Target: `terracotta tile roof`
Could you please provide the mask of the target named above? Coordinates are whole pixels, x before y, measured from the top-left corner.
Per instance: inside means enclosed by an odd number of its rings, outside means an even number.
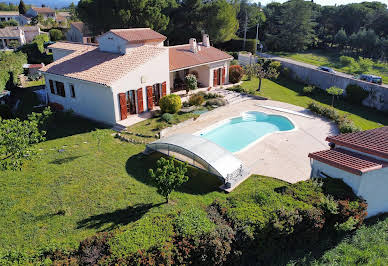
[[[134,28],[130,29],[113,29],[109,31],[112,32],[118,36],[132,43],[139,43],[148,42],[163,41],[167,39],[167,37],[149,28]]]
[[[42,14],[51,13],[55,13],[55,10],[52,9],[47,7],[32,7],[32,9],[38,13]]]
[[[94,49],[98,48],[98,45],[96,44],[86,44],[70,42],[57,42],[53,44],[48,46],[48,48],[53,49],[62,49],[67,50],[78,51]]]
[[[0,11],[0,16],[15,16],[19,15],[19,12],[17,11]]]
[[[309,154],[309,157],[316,160],[351,173],[360,176],[365,173],[371,171],[383,168],[388,166],[388,163],[366,156],[338,148],[333,149],[321,151]]]
[[[326,140],[335,144],[353,149],[362,152],[377,156],[383,158],[388,159],[388,126],[384,127],[355,133],[343,134],[336,136],[327,137]]]
[[[153,46],[140,46],[123,55],[119,54],[103,52],[99,51],[99,49],[94,49],[77,51],[50,64],[40,69],[43,72],[69,77],[76,79],[88,81],[108,86],[111,86],[116,81],[122,78],[130,72],[154,57],[157,56],[166,50],[166,48]]]
[[[202,46],[204,45],[198,44],[201,50],[196,53],[190,52],[190,44],[185,44],[187,45],[183,45],[173,46],[169,47],[169,61],[170,71],[175,70],[186,68],[194,66],[208,63],[216,61],[224,60],[233,59],[233,57],[226,53],[212,46],[208,47]]]
[[[18,27],[6,27],[4,28],[0,28],[0,37],[11,38],[19,38],[20,36],[20,29],[19,31]]]

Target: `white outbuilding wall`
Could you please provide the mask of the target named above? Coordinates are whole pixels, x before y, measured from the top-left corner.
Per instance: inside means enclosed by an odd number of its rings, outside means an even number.
[[[79,115],[90,119],[108,124],[115,124],[116,120],[115,117],[113,96],[111,88],[95,83],[88,82],[46,73],[44,74],[46,82],[45,88],[50,102],[55,102],[60,104],[67,110],[72,110]],[[49,80],[63,82],[65,87],[66,97],[64,97],[57,95],[53,95],[50,90]],[[70,84],[74,84],[75,94],[75,98],[71,98]]]
[[[368,217],[374,216],[380,213],[388,212],[388,167],[377,170],[366,172],[361,176],[355,175],[343,170],[331,166],[316,160],[313,160],[312,167],[312,177],[317,177],[319,172],[323,173],[333,178],[337,178],[341,179],[352,188],[355,194],[365,199],[368,204]]]

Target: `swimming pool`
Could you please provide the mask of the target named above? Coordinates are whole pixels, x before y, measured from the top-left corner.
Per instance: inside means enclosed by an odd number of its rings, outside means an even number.
[[[252,111],[244,113],[239,117],[234,118],[227,120],[221,124],[199,133],[198,135],[215,143],[223,147],[231,152],[237,152],[245,148],[267,134],[280,131],[288,131],[295,128],[294,124],[286,117],[278,115],[269,115],[262,112]]]

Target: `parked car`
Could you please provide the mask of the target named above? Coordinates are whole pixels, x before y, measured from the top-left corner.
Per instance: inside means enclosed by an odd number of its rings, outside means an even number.
[[[318,71],[319,70],[327,72],[334,74],[336,73],[333,69],[328,67],[323,66],[319,66],[321,67],[318,67]]]
[[[378,84],[382,84],[382,79],[381,77],[367,74],[363,74],[359,76],[359,79],[362,80],[373,83]]]

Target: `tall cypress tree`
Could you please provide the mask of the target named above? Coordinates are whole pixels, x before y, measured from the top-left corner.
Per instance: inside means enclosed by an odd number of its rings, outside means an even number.
[[[19,13],[24,15],[27,11],[25,4],[23,0],[20,0],[19,6],[18,7]]]

